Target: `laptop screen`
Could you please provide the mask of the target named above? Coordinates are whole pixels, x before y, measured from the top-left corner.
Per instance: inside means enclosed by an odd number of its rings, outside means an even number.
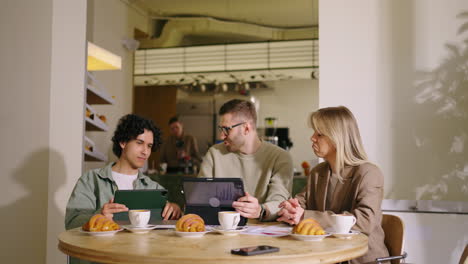
[[[186,205],[197,206],[225,207],[231,207],[232,202],[245,195],[244,192],[242,179],[238,178],[192,178],[190,179],[184,179],[183,186],[185,197]]]

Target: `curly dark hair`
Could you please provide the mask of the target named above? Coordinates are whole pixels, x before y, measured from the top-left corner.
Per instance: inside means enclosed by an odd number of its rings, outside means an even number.
[[[120,119],[118,123],[117,127],[112,138],[113,146],[113,152],[119,159],[122,153],[122,149],[120,143],[129,141],[137,138],[137,136],[143,133],[145,129],[153,133],[153,141],[152,152],[157,151],[162,143],[161,134],[160,130],[153,122],[153,121],[134,114],[127,114]]]

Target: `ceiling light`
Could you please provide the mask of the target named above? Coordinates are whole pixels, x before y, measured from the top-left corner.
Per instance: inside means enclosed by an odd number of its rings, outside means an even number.
[[[88,41],[87,60],[87,70],[89,71],[112,70],[116,70],[121,69],[121,57],[114,54]]]

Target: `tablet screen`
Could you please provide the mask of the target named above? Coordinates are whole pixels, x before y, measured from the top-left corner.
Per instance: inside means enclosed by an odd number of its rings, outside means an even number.
[[[184,191],[186,203],[188,205],[198,206],[209,205],[213,207],[230,207],[232,204],[232,202],[243,196],[244,196],[243,185],[242,181],[238,180],[234,181],[184,181]]]
[[[162,220],[161,213],[166,203],[165,190],[156,190],[152,189],[150,190],[117,190],[114,195],[114,202],[117,203],[126,205],[130,210],[135,209],[147,209],[151,211],[150,224],[160,224],[156,221]],[[115,213],[113,218],[117,223],[122,224],[129,224],[128,212],[122,212],[120,213]]]
[[[165,190],[117,190],[114,195],[114,202],[117,203],[126,205],[130,209],[159,209],[163,208],[166,202]]]

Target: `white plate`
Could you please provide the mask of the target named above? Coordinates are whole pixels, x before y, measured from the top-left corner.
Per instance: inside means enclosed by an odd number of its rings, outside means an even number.
[[[201,237],[205,235],[207,233],[212,231],[212,229],[206,226],[205,225],[205,230],[207,231],[199,232],[185,232],[174,230],[174,231],[177,236],[184,237],[193,237],[191,238]]]
[[[233,236],[237,235],[242,232],[248,229],[246,228],[248,227],[244,226],[242,227],[238,227],[235,229],[223,229],[220,227],[216,227],[212,230],[227,236]]]
[[[342,239],[349,239],[354,236],[360,234],[360,231],[352,230],[348,233],[336,233],[332,232],[332,235],[335,237]]]
[[[131,225],[123,225],[122,227],[125,229],[130,231],[134,233],[141,234],[147,233],[157,227],[156,225],[148,225],[144,227],[135,227]]]
[[[110,236],[114,235],[118,232],[123,230],[123,228],[119,228],[121,229],[110,231],[94,232],[86,231],[79,229],[80,232],[83,233],[93,236]]]
[[[328,233],[324,234],[326,235],[304,235],[291,233],[290,235],[296,239],[298,240],[305,241],[321,241],[326,237],[330,236],[332,234]]]

